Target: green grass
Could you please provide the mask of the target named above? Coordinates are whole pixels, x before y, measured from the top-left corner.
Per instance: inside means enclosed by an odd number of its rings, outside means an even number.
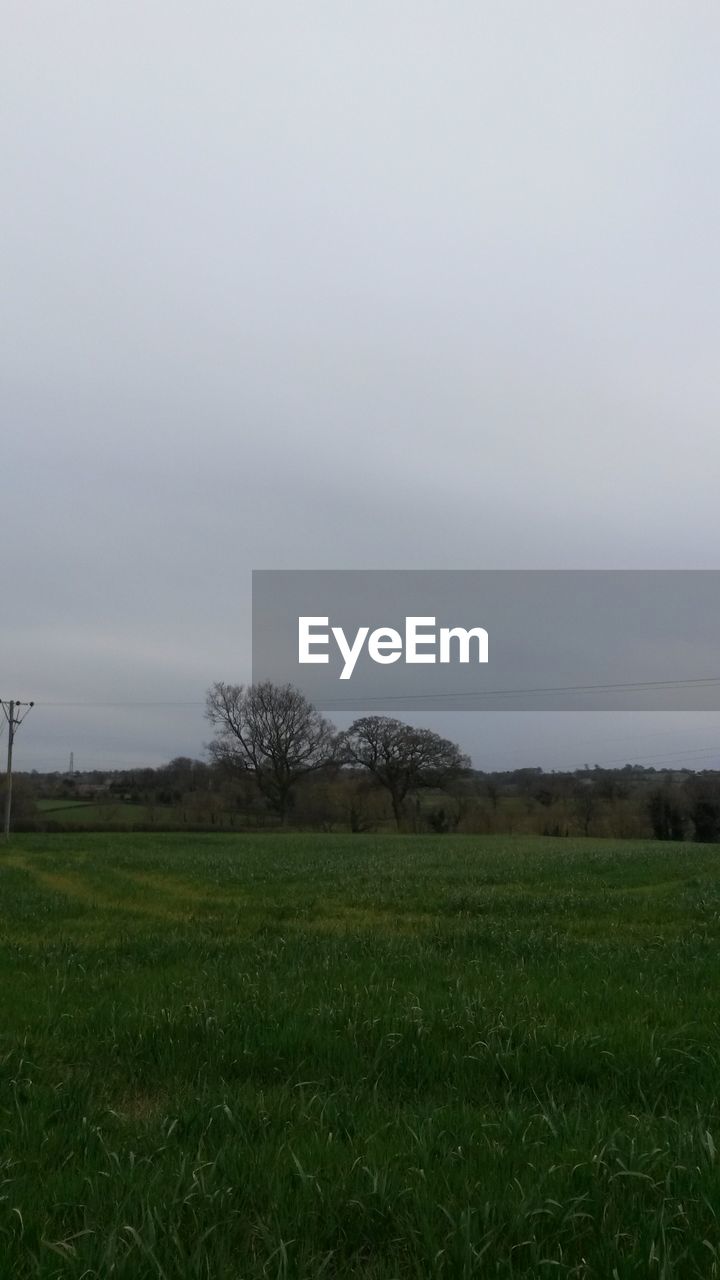
[[[386,1280],[481,1277],[707,1278],[720,1275],[720,847],[463,837],[82,834],[15,837],[0,858],[0,1278],[247,1280],[272,1277]]]
[[[191,831],[195,828],[226,830],[231,831],[243,826],[243,815],[228,810],[223,812],[209,812],[197,811],[190,805],[146,804],[118,799],[102,800],[42,799],[36,802],[35,814],[53,834],[83,830],[103,832],[133,831],[139,829],[155,828],[159,831]]]
[[[96,829],[109,825],[130,827],[135,824],[144,824],[156,820],[162,825],[180,825],[182,821],[182,812],[173,806],[151,806],[118,800],[99,801],[54,799],[37,801],[37,810],[41,818],[46,818],[58,823],[70,823],[73,827],[80,825]]]

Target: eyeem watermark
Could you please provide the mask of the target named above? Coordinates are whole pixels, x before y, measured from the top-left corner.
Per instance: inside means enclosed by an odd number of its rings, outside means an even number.
[[[370,626],[359,626],[350,640],[342,626],[329,626],[329,616],[299,616],[298,621],[298,660],[300,664],[330,664],[329,645],[334,642],[344,662],[338,679],[349,680],[352,676],[359,658],[365,647],[370,660],[381,665],[390,665],[401,660],[408,664],[487,663],[489,638],[485,628],[443,627],[437,629],[435,616],[406,616],[403,632],[392,627],[382,626],[371,630]]]
[[[720,571],[567,571],[368,571],[256,571],[253,575],[253,680],[295,685],[317,707],[369,710],[720,710]]]

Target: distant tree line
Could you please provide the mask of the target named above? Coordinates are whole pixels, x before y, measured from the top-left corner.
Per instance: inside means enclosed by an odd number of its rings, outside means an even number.
[[[97,825],[162,829],[256,829],[284,827],[358,832],[391,829],[421,832],[530,833],[551,836],[655,837],[660,840],[720,842],[720,771],[663,771],[632,764],[613,770],[587,765],[571,772],[547,772],[535,767],[494,773],[475,770],[457,744],[435,733],[379,714],[362,717],[340,732],[295,688],[266,682],[251,687],[218,682],[208,690],[206,712],[212,731],[207,760],[178,757],[160,768],[15,775],[15,827],[66,829],[97,819]]]

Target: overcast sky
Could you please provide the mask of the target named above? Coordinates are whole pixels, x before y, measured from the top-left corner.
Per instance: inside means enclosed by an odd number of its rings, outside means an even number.
[[[166,0],[5,0],[0,70],[2,170],[0,348],[2,391],[0,694],[51,703],[186,703],[182,706],[37,707],[18,735],[17,767],[65,768],[71,748],[80,767],[158,763],[176,753],[199,755],[207,735],[201,704],[209,682],[249,677],[251,568],[716,568],[720,474],[719,285],[720,8],[704,1],[532,0],[229,2]],[[720,763],[720,716],[479,716],[423,718],[459,738],[481,766],[706,753],[695,761]]]

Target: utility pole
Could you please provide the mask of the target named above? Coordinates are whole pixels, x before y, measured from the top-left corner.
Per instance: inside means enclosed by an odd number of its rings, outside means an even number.
[[[22,702],[12,699],[8,701],[0,700],[0,704],[8,724],[8,740],[4,824],[4,839],[9,840],[10,828],[12,793],[12,757],[15,732],[27,715],[34,704],[33,702]]]

